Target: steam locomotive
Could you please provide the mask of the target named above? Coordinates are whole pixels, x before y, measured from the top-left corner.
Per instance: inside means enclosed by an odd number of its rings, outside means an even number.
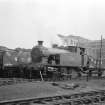
[[[43,41],[38,41],[38,45],[32,48],[31,52],[28,52],[29,55],[27,59],[22,61],[20,59],[23,58],[16,55],[20,55],[15,51],[13,51],[14,53],[8,56],[7,51],[0,51],[0,76],[3,77],[13,77],[30,78],[42,78],[40,79],[47,78],[57,78],[67,77],[71,78],[74,77],[79,77],[83,74],[89,74],[91,75],[93,70],[94,71],[97,72],[98,75],[102,75],[102,70],[105,70],[96,66],[98,65],[92,60],[93,58],[86,53],[86,49],[84,48],[75,46],[59,47],[55,45],[53,48],[47,48],[43,46]],[[7,66],[5,63],[7,60],[6,60],[7,58],[10,63],[11,61],[10,65],[8,64]],[[28,61],[26,60],[29,59]],[[9,60],[8,58],[9,56]]]

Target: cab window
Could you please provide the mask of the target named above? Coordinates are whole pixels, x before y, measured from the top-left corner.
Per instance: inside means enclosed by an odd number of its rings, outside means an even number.
[[[77,53],[77,47],[75,46],[68,46],[68,50],[71,52]]]

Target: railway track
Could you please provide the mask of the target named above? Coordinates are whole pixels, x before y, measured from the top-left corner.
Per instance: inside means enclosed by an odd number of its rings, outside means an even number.
[[[72,94],[68,95],[70,94],[63,95],[59,95],[50,97],[34,98],[20,99],[19,99],[4,101],[0,101],[0,105],[105,105],[105,90],[99,90],[95,91],[84,92]]]

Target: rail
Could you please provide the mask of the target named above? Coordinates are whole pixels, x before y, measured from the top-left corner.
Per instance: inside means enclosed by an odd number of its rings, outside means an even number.
[[[105,105],[105,90],[96,90],[94,91],[84,92],[72,94],[60,95],[58,95],[50,97],[45,97],[37,98],[33,97],[35,98],[30,98],[18,99],[12,100],[0,101],[0,105],[100,105],[100,104],[102,105],[104,103]]]

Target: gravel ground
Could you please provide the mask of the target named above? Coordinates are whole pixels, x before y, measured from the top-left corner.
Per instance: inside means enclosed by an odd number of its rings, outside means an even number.
[[[26,82],[15,84],[9,85],[5,85],[0,87],[0,101],[5,100],[17,99],[24,98],[39,97],[51,96],[55,95],[70,94],[77,92],[86,91],[101,89],[105,89],[105,79],[99,79],[101,80],[95,79],[97,80],[89,80],[87,83],[86,79],[81,80],[77,79],[79,80],[72,80],[60,82],[55,82],[61,85],[66,84],[70,84],[74,83],[75,84],[79,84],[79,87],[78,87],[74,89],[64,89],[58,86],[54,86],[53,87],[52,82],[45,82],[43,81],[39,82],[41,81],[37,82],[39,81],[35,82],[36,81],[32,82]]]

